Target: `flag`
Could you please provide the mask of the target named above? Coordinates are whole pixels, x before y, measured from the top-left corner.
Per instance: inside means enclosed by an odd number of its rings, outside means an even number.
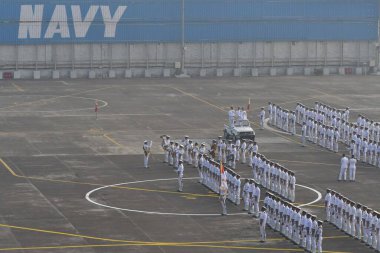
[[[223,175],[224,173],[224,167],[222,161],[220,164],[220,174]]]
[[[250,109],[250,97],[248,103],[247,107],[247,111],[251,110]]]
[[[96,102],[95,105],[95,111],[97,114],[98,110],[98,102]]]

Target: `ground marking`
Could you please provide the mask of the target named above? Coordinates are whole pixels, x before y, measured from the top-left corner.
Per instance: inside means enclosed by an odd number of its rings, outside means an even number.
[[[16,88],[19,92],[24,92],[24,89],[23,89],[18,85],[14,83],[12,83],[12,86]]]
[[[85,196],[86,200],[96,205],[111,209],[131,212],[147,214],[154,215],[161,215],[184,216],[218,216],[221,214],[217,213],[179,213],[162,212],[146,211],[133,209],[123,208],[108,205],[99,203],[90,198],[92,194],[103,189],[114,187],[119,187],[122,185],[126,185],[150,182],[162,181],[177,180],[177,178],[170,178],[166,179],[157,179],[138,181],[129,182],[125,183],[121,183],[105,186],[100,187],[92,190],[88,192]],[[322,198],[322,194],[318,191],[310,187],[298,184],[295,185],[312,191],[317,194],[317,198],[309,203],[300,204],[299,207],[303,207],[307,206],[312,205],[317,202]],[[245,211],[244,213],[232,213],[228,215],[248,215]],[[183,178],[187,180],[193,179],[197,179],[197,176],[192,178]],[[157,190],[152,190],[150,191],[154,192]],[[217,197],[216,194],[212,196]]]
[[[102,184],[97,183],[81,182],[64,180],[52,179],[40,178],[36,177],[26,176],[20,175],[14,172],[14,171],[4,160],[0,158],[0,162],[12,175],[16,177],[21,178],[36,180],[52,182],[57,183],[66,183],[83,185],[98,186],[105,186],[110,187],[110,186]],[[141,191],[154,192],[158,192],[171,194],[182,195],[186,197],[208,197],[213,198],[218,197],[214,194],[201,194],[191,193],[172,191],[156,190],[152,189],[140,188],[127,187],[119,186],[115,186],[111,188],[114,188],[132,190]]]

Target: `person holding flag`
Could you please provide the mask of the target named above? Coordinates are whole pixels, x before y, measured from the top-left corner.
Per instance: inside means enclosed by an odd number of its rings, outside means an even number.
[[[224,169],[223,163],[220,163],[220,187],[219,194],[220,192],[219,200],[222,206],[222,211],[221,215],[227,215],[227,213],[226,200],[228,195],[228,191],[227,178]]]

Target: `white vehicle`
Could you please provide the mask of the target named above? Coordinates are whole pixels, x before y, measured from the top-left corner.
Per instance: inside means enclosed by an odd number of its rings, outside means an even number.
[[[248,120],[244,120],[239,123],[241,124],[236,124],[233,126],[228,125],[224,125],[224,138],[227,139],[237,140],[238,139],[244,139],[255,140],[255,132],[250,125],[250,123]]]

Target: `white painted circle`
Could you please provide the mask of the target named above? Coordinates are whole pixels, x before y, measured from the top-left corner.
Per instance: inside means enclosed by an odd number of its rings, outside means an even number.
[[[306,186],[298,184],[295,185],[312,191],[316,193],[319,196],[316,199],[308,203],[302,204],[297,207],[303,207],[311,205],[318,202],[318,201],[322,199],[322,194],[320,192],[313,188]]]
[[[160,215],[183,216],[220,216],[220,213],[216,214],[210,213],[212,214],[202,213],[180,213],[160,212],[146,211],[131,209],[116,207],[103,204],[97,202],[91,199],[91,194],[92,194],[100,190],[112,187],[123,185],[137,184],[140,183],[151,182],[162,181],[177,180],[177,178],[170,178],[166,179],[157,179],[138,181],[129,182],[110,185],[103,186],[92,190],[88,192],[85,196],[86,200],[96,205],[111,209],[131,212],[147,214],[156,215]],[[317,193],[318,197],[311,202],[304,204],[300,205],[300,207],[305,206],[311,205],[317,202],[322,198],[322,194],[316,190],[312,188],[297,184],[295,185],[308,189]],[[228,215],[232,216],[243,215],[248,215],[245,211],[244,213],[229,213]],[[191,178],[184,178],[184,180],[198,179],[198,177],[193,177]]]
[[[62,110],[34,110],[30,111],[22,110],[14,111],[16,110],[6,110],[8,111],[2,110],[11,107],[27,106],[30,104],[36,103],[38,101],[29,101],[31,102],[26,102],[23,106],[22,104],[18,105],[7,106],[3,108],[0,108],[0,113],[27,113],[25,112],[32,113],[51,113],[68,112],[72,112],[90,110],[94,110],[96,106],[92,107],[81,108]],[[77,96],[73,96],[67,95],[69,96],[65,96],[54,98],[56,97],[50,98],[42,99],[38,102],[45,100],[51,100],[53,101],[57,99],[66,98],[71,98],[83,100],[89,100],[100,103],[101,104],[97,107],[100,109],[105,107],[108,106],[108,102],[106,101],[94,98],[82,97]]]

